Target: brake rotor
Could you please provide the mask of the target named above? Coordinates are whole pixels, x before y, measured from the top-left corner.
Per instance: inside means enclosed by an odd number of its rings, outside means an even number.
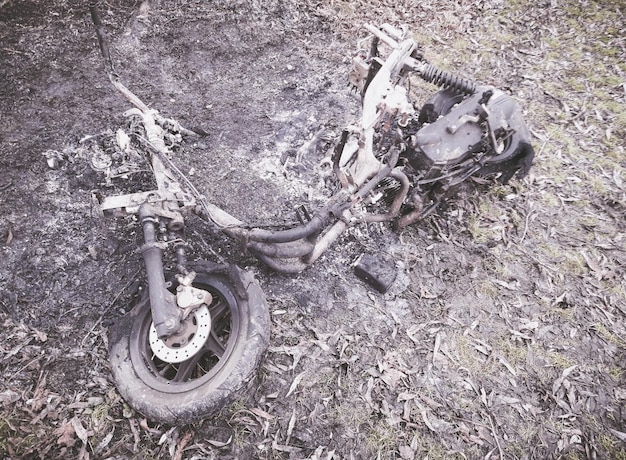
[[[187,360],[194,356],[205,344],[211,332],[211,317],[207,305],[202,305],[186,318],[181,325],[181,331],[163,340],[158,338],[154,323],[151,324],[149,335],[149,342],[152,350],[156,357],[165,362],[170,363],[179,363]]]

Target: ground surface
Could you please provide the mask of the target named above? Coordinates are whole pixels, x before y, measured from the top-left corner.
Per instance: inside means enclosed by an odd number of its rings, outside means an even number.
[[[144,278],[133,219],[100,221],[91,215],[90,192],[114,193],[130,181],[109,185],[86,164],[89,152],[80,139],[124,127],[122,112],[130,106],[108,83],[85,2],[4,0],[0,4],[0,456],[4,458],[430,458],[626,458],[626,158],[626,37],[623,1],[420,1],[374,2],[322,1],[212,2],[185,0],[156,2],[138,17],[140,1],[100,1],[116,69],[125,83],[149,104],[186,126],[203,128],[209,136],[185,145],[176,161],[206,196],[235,215],[251,222],[289,222],[297,205],[316,202],[321,188],[313,167],[327,151],[322,148],[303,159],[307,173],[294,163],[280,164],[321,129],[331,136],[358,116],[358,104],[346,85],[350,59],[366,21],[405,25],[424,46],[427,57],[437,65],[506,90],[522,103],[538,154],[530,175],[521,181],[466,193],[432,218],[397,235],[384,225],[356,227],[313,267],[299,276],[275,275],[199,221],[191,221],[189,232],[197,257],[234,261],[254,271],[267,294],[272,314],[272,340],[254,391],[210,420],[186,427],[152,425],[125,405],[112,385],[106,351],[108,325],[130,307]],[[392,253],[398,265],[399,277],[388,293],[382,296],[355,278],[349,265],[363,251]],[[61,159],[58,169],[48,168],[47,156]]]

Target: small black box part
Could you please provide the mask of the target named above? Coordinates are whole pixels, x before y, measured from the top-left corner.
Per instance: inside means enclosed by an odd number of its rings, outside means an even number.
[[[377,290],[382,293],[387,292],[397,275],[395,264],[393,261],[383,257],[370,254],[363,254],[357,262],[354,269],[356,276],[370,284]]]

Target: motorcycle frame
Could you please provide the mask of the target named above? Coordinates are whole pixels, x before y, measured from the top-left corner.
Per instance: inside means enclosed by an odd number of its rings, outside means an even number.
[[[155,190],[105,198],[99,205],[103,214],[116,216],[138,214],[145,241],[141,249],[146,269],[153,321],[159,337],[164,338],[176,333],[183,319],[184,309],[178,297],[169,291],[163,268],[163,252],[166,244],[175,245],[178,271],[183,275],[187,275],[184,265],[185,252],[181,237],[184,227],[184,213],[202,211],[226,234],[238,240],[272,270],[287,273],[298,273],[314,263],[347,228],[360,222],[384,222],[396,219],[409,193],[411,183],[398,161],[405,146],[391,131],[385,133],[392,137],[392,145],[384,155],[375,151],[374,139],[377,127],[387,118],[397,119],[400,126],[415,115],[415,109],[409,101],[406,87],[402,84],[411,72],[439,84],[447,82],[469,95],[477,89],[472,81],[452,77],[435,69],[423,59],[414,40],[404,38],[402,33],[386,24],[379,28],[367,25],[367,29],[373,37],[373,44],[367,57],[354,58],[351,83],[362,92],[362,115],[358,124],[349,126],[344,130],[331,158],[334,172],[342,188],[301,225],[285,230],[274,231],[248,227],[241,221],[215,205],[203,199],[169,159],[171,152],[164,140],[164,134],[169,126],[185,134],[196,134],[181,127],[173,120],[161,117],[156,110],[151,109],[121,83],[113,71],[108,73],[111,83],[135,106],[125,114],[140,118],[146,131],[145,145],[150,153],[150,162],[157,186]],[[380,214],[370,214],[363,211],[363,202],[380,183],[388,177],[399,184],[397,193],[387,212]],[[401,226],[414,222],[425,215],[420,211],[401,218]],[[392,50],[384,60],[377,55],[380,42]],[[185,181],[194,193],[186,192],[177,177]],[[356,138],[356,143],[347,143],[350,137]],[[159,235],[168,235],[166,243]]]

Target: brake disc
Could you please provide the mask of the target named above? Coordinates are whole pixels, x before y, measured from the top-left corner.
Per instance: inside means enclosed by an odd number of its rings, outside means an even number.
[[[149,335],[149,342],[152,350],[156,357],[167,363],[179,363],[187,360],[194,356],[205,344],[211,332],[211,316],[207,306],[202,305],[186,318],[181,324],[181,331],[163,340],[158,338],[154,323],[151,324]]]

